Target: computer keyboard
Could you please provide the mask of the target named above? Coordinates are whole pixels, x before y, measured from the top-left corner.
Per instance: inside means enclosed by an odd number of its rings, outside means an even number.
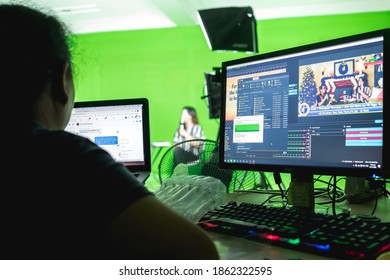
[[[390,223],[373,222],[345,213],[335,215],[316,213],[312,210],[308,209],[277,207],[273,207],[248,203],[230,202],[206,213],[198,223],[203,228],[207,230],[263,243],[269,243],[274,245],[337,259],[374,259],[381,253],[390,249]]]

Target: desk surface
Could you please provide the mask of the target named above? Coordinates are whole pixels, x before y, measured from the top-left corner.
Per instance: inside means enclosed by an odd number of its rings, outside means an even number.
[[[212,232],[208,232],[216,245],[221,259],[230,259],[234,260],[245,259],[274,259],[278,260],[289,259],[315,259],[319,260],[328,258],[317,255],[302,252],[283,248],[264,243],[259,243],[244,239]],[[375,206],[375,201],[373,200],[358,204],[352,204],[345,200],[345,201],[336,204],[336,208],[341,210],[345,209],[350,211],[351,214],[362,215],[371,215],[372,212]],[[266,194],[246,193],[240,193],[236,193],[227,195],[226,201],[235,201],[238,203],[247,202],[260,204],[268,197]],[[374,215],[381,219],[382,222],[390,222],[390,198],[380,197],[378,200],[377,206]],[[327,205],[325,206],[319,206],[322,211],[332,213],[332,205]]]

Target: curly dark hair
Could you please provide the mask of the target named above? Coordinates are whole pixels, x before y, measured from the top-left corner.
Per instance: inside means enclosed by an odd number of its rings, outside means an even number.
[[[53,86],[59,86],[58,82],[61,77],[64,63],[67,62],[71,65],[72,61],[70,38],[71,33],[68,27],[49,11],[45,12],[41,11],[37,8],[30,7],[20,4],[0,4],[0,36],[1,40],[0,49],[0,59],[1,63],[0,72],[0,92],[3,100],[7,102],[17,102],[21,109],[20,113],[28,114],[31,109],[31,105],[47,84],[48,80],[52,82]]]

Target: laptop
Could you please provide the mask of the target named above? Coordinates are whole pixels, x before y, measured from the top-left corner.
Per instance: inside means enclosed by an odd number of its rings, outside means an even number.
[[[149,104],[147,98],[133,98],[130,99],[90,101],[76,102],[73,109],[70,120],[65,130],[72,133],[86,137],[111,154],[114,159],[130,170],[139,181],[144,184],[151,172],[150,148]]]

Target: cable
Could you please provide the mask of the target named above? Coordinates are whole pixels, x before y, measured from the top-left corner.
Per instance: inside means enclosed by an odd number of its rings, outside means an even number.
[[[260,206],[262,206],[273,198],[281,195],[279,194],[272,194],[274,195],[270,195],[265,201],[260,204]]]
[[[377,207],[378,199],[379,196],[376,189],[375,191],[375,200],[373,209],[371,213],[371,216],[373,216],[375,212]]]
[[[333,176],[331,178],[333,177],[333,193],[332,204],[332,208],[333,216],[336,216],[336,197],[337,191],[336,186],[337,182],[336,180],[336,176]]]
[[[328,181],[320,180],[319,181],[319,177],[315,180],[318,182],[322,182],[326,184],[328,186],[324,187],[320,188],[320,187],[315,188],[315,192],[317,192],[317,194],[315,194],[315,198],[318,198],[322,196],[328,196],[330,200],[317,202],[315,203],[318,205],[328,204],[331,203],[335,209],[335,203],[343,202],[346,198],[344,191],[339,187],[337,187],[337,183],[344,178],[340,178],[336,179],[337,177],[333,176],[332,175]],[[333,184],[332,182],[333,179]]]
[[[278,186],[281,193],[281,196],[284,201],[285,195],[284,191],[281,185],[282,183],[281,177],[279,172],[273,172],[273,177],[275,182]]]
[[[378,202],[378,199],[381,194],[387,198],[389,193],[389,192],[386,188],[387,180],[385,179],[374,180],[376,179],[372,180],[371,179],[369,185],[371,190],[372,188],[375,192],[375,197],[374,206],[371,215],[373,216],[376,210]],[[379,182],[379,183],[376,182],[380,181]]]
[[[317,194],[315,194],[315,199],[319,198],[323,196],[329,196],[328,191],[328,187],[324,188],[317,188],[319,187],[315,188],[315,192],[317,192]],[[336,189],[336,197],[337,197],[335,201],[338,203],[343,201],[346,200],[346,197],[344,192],[338,187]],[[332,199],[330,198],[329,200],[323,201],[317,201],[316,204],[318,205],[322,205],[332,203]]]

